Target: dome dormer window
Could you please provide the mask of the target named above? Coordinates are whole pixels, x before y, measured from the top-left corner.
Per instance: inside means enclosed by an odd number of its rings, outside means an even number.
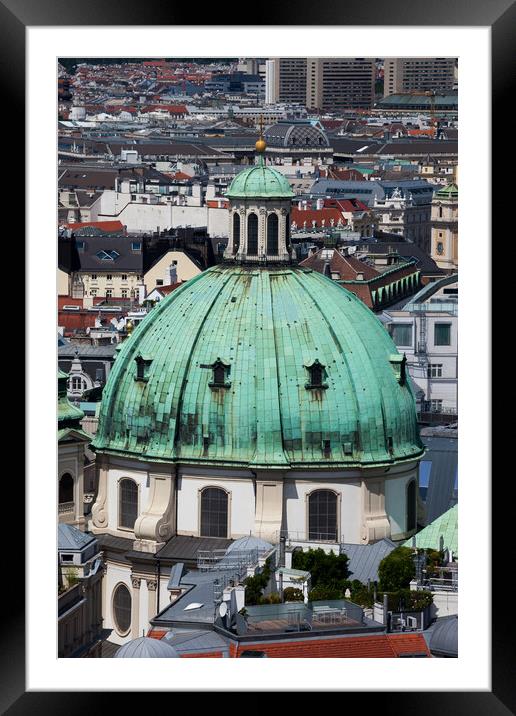
[[[135,359],[136,367],[136,371],[135,380],[145,382],[147,382],[149,378],[149,372],[152,361],[151,357],[142,356],[140,353]]]
[[[406,361],[407,363],[406,355],[393,354],[390,358],[390,362],[392,366],[397,379],[400,385],[404,385],[406,381]]]
[[[308,389],[325,389],[329,386],[325,382],[326,374],[325,367],[316,359],[312,364],[305,366],[307,368],[309,379],[305,386]]]
[[[212,369],[212,381],[208,384],[210,388],[229,388],[232,384],[228,381],[230,370],[230,365],[225,363],[219,358],[211,365],[201,365],[201,367]]]

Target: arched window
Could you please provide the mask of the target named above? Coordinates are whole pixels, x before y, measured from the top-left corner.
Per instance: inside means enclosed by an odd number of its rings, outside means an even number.
[[[416,527],[416,480],[411,480],[407,487],[406,497],[407,501],[406,509],[407,513],[407,532],[414,530]]]
[[[439,218],[442,218],[443,214],[443,210],[442,206],[439,206]]]
[[[247,254],[249,255],[256,256],[258,253],[258,218],[256,214],[252,213],[248,216],[247,247]]]
[[[59,504],[68,503],[74,501],[74,483],[73,478],[70,473],[66,473],[59,479]]]
[[[267,255],[278,255],[278,217],[276,213],[270,213],[267,219]]]
[[[85,380],[79,376],[74,376],[69,379],[69,383],[70,389],[73,392],[83,391],[86,390],[87,385]]]
[[[311,493],[309,497],[309,540],[328,541],[336,542],[338,538],[337,499],[336,493],[328,490],[318,490]]]
[[[228,495],[223,489],[217,488],[205,488],[201,494],[201,507],[200,530],[200,535],[208,537],[221,537],[226,538],[228,531]]]
[[[132,479],[122,479],[119,484],[119,527],[133,529],[138,513],[138,486]]]
[[[119,584],[116,588],[113,595],[113,615],[115,627],[119,634],[124,635],[129,631],[131,624],[131,595],[129,590],[125,584]]]
[[[240,216],[236,211],[233,215],[233,253],[235,254],[238,252],[240,240]]]

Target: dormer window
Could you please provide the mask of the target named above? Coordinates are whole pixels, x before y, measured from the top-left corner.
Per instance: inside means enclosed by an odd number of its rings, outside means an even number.
[[[225,363],[219,358],[212,364],[206,364],[199,366],[203,368],[208,368],[212,370],[212,380],[208,383],[209,387],[214,389],[225,388],[229,388],[232,384],[228,381],[230,370],[230,365]]]
[[[308,389],[326,389],[328,386],[324,381],[326,377],[325,367],[316,359],[311,365],[305,366],[307,369],[309,377],[309,381],[304,385]]]
[[[406,381],[406,355],[394,354],[390,356],[390,362],[392,366],[397,379],[400,385],[404,385]]]
[[[150,367],[153,360],[149,357],[138,355],[135,359],[136,367],[136,371],[135,380],[145,382],[147,382],[149,378]]]

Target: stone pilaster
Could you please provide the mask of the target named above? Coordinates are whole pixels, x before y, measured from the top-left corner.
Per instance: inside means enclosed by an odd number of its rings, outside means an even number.
[[[109,465],[108,460],[105,456],[97,455],[96,462],[96,468],[98,472],[98,490],[96,500],[92,507],[92,519],[90,523],[92,533],[97,533],[105,531],[108,525],[108,506],[107,502],[108,480],[108,471]]]
[[[363,480],[362,484],[363,506],[363,518],[361,532],[361,540],[364,545],[381,539],[390,537],[390,523],[385,510],[385,480],[381,478],[369,478]]]
[[[140,612],[140,593],[141,579],[137,577],[131,576],[132,588],[132,603],[131,626],[131,638],[134,639],[141,636],[139,632]]]
[[[149,625],[151,619],[156,615],[157,603],[156,597],[157,595],[157,580],[153,579],[147,579],[146,581],[148,593],[148,617]]]
[[[265,471],[257,471],[255,483],[256,487],[255,519],[254,530],[254,534],[259,537],[268,541],[275,543],[279,541],[280,531],[282,527],[283,507],[283,489],[284,477],[283,473],[271,475]]]
[[[134,528],[135,539],[134,549],[147,552],[154,552],[175,534],[176,469],[174,465],[169,472],[158,473],[154,472],[149,473],[150,485],[149,503],[145,511],[140,514],[135,523]]]

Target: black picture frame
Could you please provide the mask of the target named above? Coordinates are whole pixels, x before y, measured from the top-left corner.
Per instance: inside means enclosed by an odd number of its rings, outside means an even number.
[[[492,126],[499,126],[508,97],[509,82],[515,76],[513,38],[516,25],[516,10],[512,0],[404,0],[370,0],[366,3],[334,3],[324,0],[312,4],[289,1],[269,7],[253,5],[249,8],[262,22],[252,21],[250,25],[349,26],[482,26],[491,28],[492,44]],[[242,25],[242,4],[233,6],[224,3],[224,13],[218,4],[202,8],[202,23],[193,22],[188,6],[157,0],[115,2],[103,0],[0,0],[0,71],[3,81],[5,106],[9,108],[11,117],[22,118],[24,113],[25,63],[25,30],[27,26],[97,26],[222,25]],[[467,714],[471,716],[516,713],[514,641],[507,616],[510,598],[509,583],[492,593],[492,692],[446,692],[453,684],[443,684],[443,691],[367,693],[367,710],[380,709],[385,713],[408,714]],[[17,539],[15,570],[16,600],[11,596],[9,610],[4,609],[0,656],[0,711],[14,715],[29,713],[76,714],[99,709],[101,699],[106,710],[112,703],[111,694],[90,692],[70,694],[66,692],[25,692],[25,617],[23,593],[20,583],[24,571],[23,548],[20,535]],[[5,166],[23,168],[24,154],[20,141],[4,143]],[[493,551],[492,572],[510,580],[503,548]],[[506,153],[493,152],[493,177],[502,175],[512,153],[506,149]],[[493,485],[493,515],[502,514],[501,504],[506,498],[496,480]],[[23,484],[18,473],[10,488],[14,491],[17,504],[24,504]],[[503,445],[503,430],[493,436],[492,455]],[[493,212],[493,236],[501,231],[499,212]],[[484,619],[488,617],[488,604],[480,607]],[[3,589],[12,588],[11,578],[6,578]],[[18,194],[21,209],[18,215],[24,215],[23,198]],[[133,703],[139,703],[138,694],[132,694]],[[228,24],[228,17],[237,21]],[[295,684],[286,688],[295,691]]]

